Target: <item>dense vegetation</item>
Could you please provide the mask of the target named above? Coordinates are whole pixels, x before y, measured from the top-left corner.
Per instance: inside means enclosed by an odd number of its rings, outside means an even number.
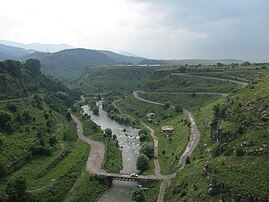
[[[40,63],[36,60],[30,59],[23,63],[9,60],[0,63],[2,81],[1,90],[0,113],[0,180],[0,201],[26,201],[30,200],[55,201],[63,200],[77,179],[84,170],[86,161],[89,153],[89,146],[83,143],[77,141],[77,137],[75,127],[67,110],[78,96],[67,88],[59,83],[50,80],[41,74],[40,69]],[[97,182],[94,178],[93,184]],[[99,194],[93,197],[97,198]]]

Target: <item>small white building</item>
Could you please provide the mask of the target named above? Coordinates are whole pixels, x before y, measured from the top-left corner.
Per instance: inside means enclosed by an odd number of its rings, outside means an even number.
[[[162,126],[162,131],[167,134],[173,134],[174,132],[174,127],[169,125],[165,126]]]
[[[155,113],[151,112],[150,114],[149,112],[146,116],[150,119],[155,118],[156,117]]]

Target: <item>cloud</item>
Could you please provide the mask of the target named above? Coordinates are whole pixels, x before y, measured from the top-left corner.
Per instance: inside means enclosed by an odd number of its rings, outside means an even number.
[[[46,43],[65,43],[81,47],[96,49],[107,49],[120,52],[126,51],[154,58],[233,58],[257,60],[269,60],[269,41],[268,12],[269,2],[265,0],[205,0],[201,1],[193,0],[172,0],[168,1],[156,0],[57,0],[38,1],[34,0],[10,0],[1,2],[0,13],[0,38],[27,43],[37,42]]]

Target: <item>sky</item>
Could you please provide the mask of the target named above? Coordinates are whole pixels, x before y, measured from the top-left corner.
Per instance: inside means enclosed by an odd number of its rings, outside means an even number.
[[[57,44],[64,43],[83,48],[109,50],[117,52],[129,52],[141,56],[159,59],[221,59],[226,58],[246,60],[256,62],[269,62],[269,0],[75,0],[0,0],[0,39],[26,43],[52,43]]]

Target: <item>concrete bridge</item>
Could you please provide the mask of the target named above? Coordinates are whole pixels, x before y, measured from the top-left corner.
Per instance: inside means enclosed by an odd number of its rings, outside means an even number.
[[[132,175],[129,174],[124,174],[108,173],[104,173],[102,174],[98,174],[99,177],[103,177],[108,179],[112,181],[112,180],[129,181],[143,182],[147,182],[153,180],[163,180],[168,178],[170,177],[166,175],[166,176],[147,175],[130,176]],[[171,178],[173,177],[172,175]]]

